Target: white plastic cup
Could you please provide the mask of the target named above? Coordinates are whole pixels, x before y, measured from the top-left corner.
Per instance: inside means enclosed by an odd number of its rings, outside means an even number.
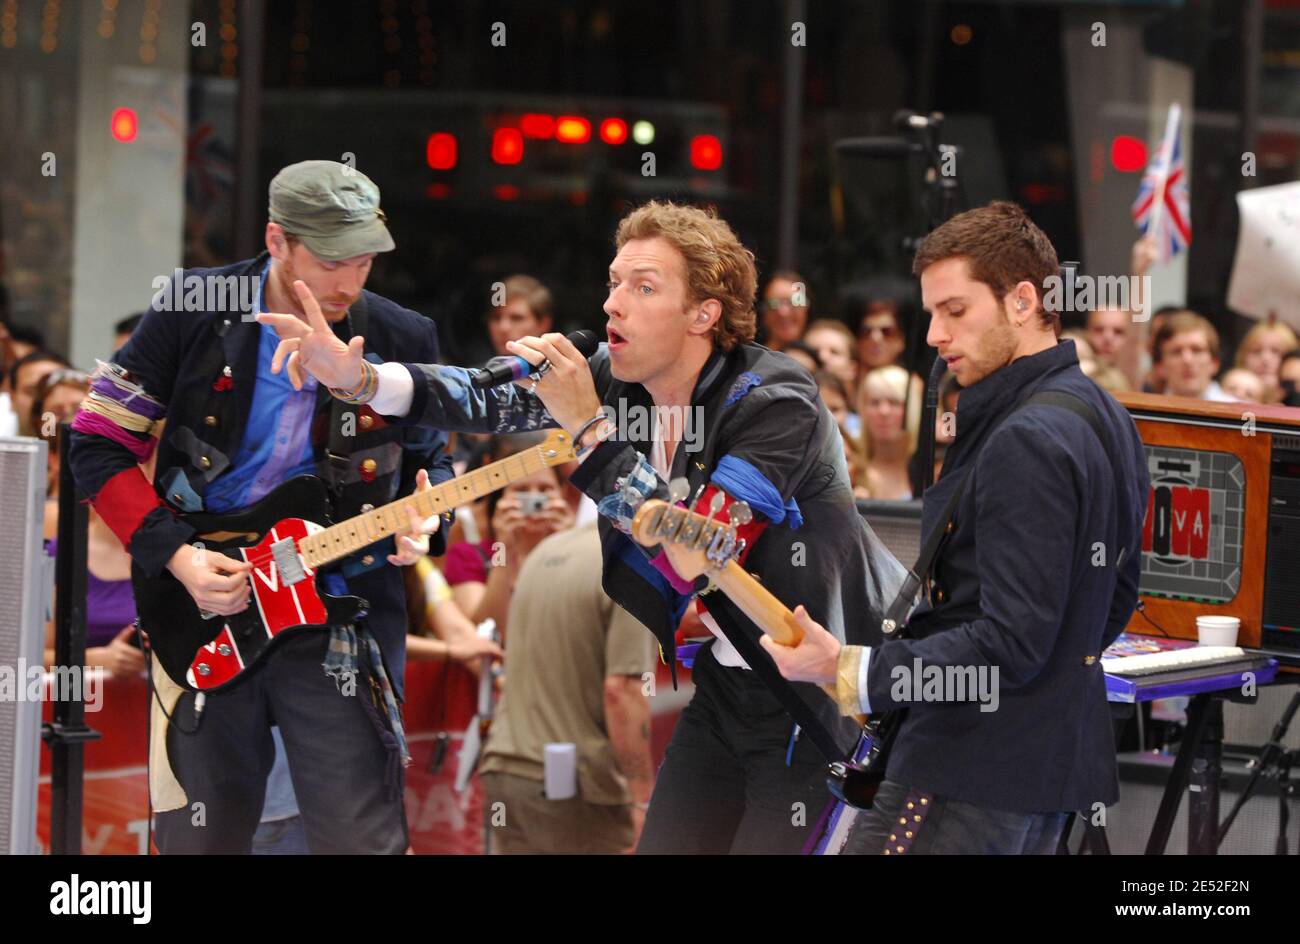
[[[562,800],[574,797],[577,793],[576,770],[576,745],[572,743],[549,743],[544,745],[544,794],[548,800]]]
[[[1206,615],[1197,617],[1196,621],[1198,633],[1198,644],[1204,646],[1236,646],[1240,625],[1240,618],[1227,616]]]

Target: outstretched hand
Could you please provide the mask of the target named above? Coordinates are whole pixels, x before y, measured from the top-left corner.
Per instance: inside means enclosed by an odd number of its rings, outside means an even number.
[[[337,337],[323,315],[317,301],[305,283],[299,279],[292,284],[305,313],[305,320],[294,314],[260,313],[256,316],[258,323],[270,325],[281,339],[272,359],[272,372],[278,374],[286,365],[294,390],[302,390],[305,371],[327,387],[354,390],[361,386],[364,338],[355,336],[346,344]]]

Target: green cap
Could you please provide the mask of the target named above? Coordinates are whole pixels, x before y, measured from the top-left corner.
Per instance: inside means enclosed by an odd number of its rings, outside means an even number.
[[[365,254],[390,251],[396,246],[385,224],[386,218],[379,206],[380,191],[369,178],[349,166],[332,161],[314,160],[290,165],[282,169],[271,182],[269,190],[269,218],[297,238],[317,257],[326,260],[341,260]]]

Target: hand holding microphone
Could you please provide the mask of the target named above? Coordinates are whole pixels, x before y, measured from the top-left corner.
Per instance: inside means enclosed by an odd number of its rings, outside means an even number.
[[[524,364],[502,364],[493,371],[493,361],[471,381],[475,386],[488,387],[514,381],[541,399],[551,416],[570,433],[575,432],[601,409],[601,400],[597,394],[587,359],[597,346],[596,336],[591,331],[578,331],[566,337],[558,333],[549,333],[540,337],[531,336],[508,342],[507,347],[516,357],[494,359],[499,362],[523,360]]]
[[[550,362],[545,360],[540,363],[530,361],[521,356],[508,355],[491,359],[483,368],[475,372],[471,382],[475,388],[484,389],[543,375],[550,369]],[[583,358],[588,358],[594,354],[598,345],[596,335],[587,329],[570,333],[566,339]],[[520,340],[538,342],[541,338],[527,337]],[[559,337],[554,334],[547,334],[546,338]],[[517,342],[508,342],[508,346]]]

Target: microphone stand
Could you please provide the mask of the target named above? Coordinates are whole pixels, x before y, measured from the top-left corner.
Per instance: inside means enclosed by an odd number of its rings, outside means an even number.
[[[1255,792],[1261,780],[1265,778],[1277,780],[1279,784],[1279,830],[1275,845],[1275,855],[1286,855],[1288,850],[1287,831],[1289,824],[1289,800],[1296,787],[1290,780],[1290,770],[1300,752],[1286,749],[1283,742],[1300,704],[1300,690],[1297,690],[1274,728],[1270,740],[1260,748],[1258,757],[1251,762],[1252,774],[1246,786],[1218,830],[1215,849],[1219,848],[1241,810]]]

